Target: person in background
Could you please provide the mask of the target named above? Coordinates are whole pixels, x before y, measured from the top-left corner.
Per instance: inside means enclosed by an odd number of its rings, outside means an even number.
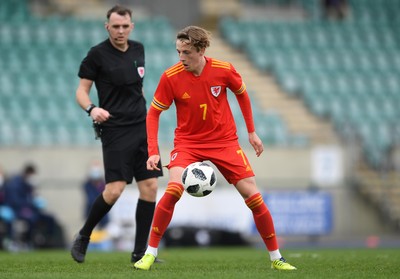
[[[347,0],[322,0],[322,4],[323,14],[326,20],[327,19],[339,20],[343,20],[348,16],[349,10],[349,5]]]
[[[17,220],[21,220],[27,224],[27,228],[24,239],[21,240],[26,243],[28,247],[33,248],[44,243],[53,236],[56,226],[56,220],[52,215],[44,211],[44,200],[37,195],[36,188],[38,183],[36,166],[31,163],[27,163],[24,167],[21,173],[10,177],[6,182],[5,187],[5,204],[9,206],[13,211]],[[12,236],[13,240],[15,240],[15,235]],[[15,229],[13,227],[13,233],[15,233]]]
[[[96,199],[105,189],[106,184],[104,178],[104,172],[102,167],[98,162],[93,162],[90,166],[86,179],[83,184],[83,188],[85,195],[85,206],[84,215],[86,219],[89,215],[92,205]],[[99,229],[105,228],[109,221],[109,215],[107,214],[98,222]]]
[[[143,91],[143,81],[145,74],[145,56],[143,44],[137,41],[129,40],[129,36],[134,27],[132,20],[132,11],[124,6],[116,5],[107,12],[107,20],[104,27],[108,33],[108,38],[91,48],[81,63],[78,75],[80,79],[76,94],[76,100],[80,106],[94,122],[98,136],[101,140],[106,184],[105,189],[96,199],[83,226],[76,236],[71,249],[72,258],[79,263],[84,263],[87,249],[93,229],[111,209],[126,187],[135,178],[139,191],[135,217],[136,229],[134,249],[131,255],[131,262],[135,262],[142,257],[146,248],[155,206],[158,185],[157,178],[163,175],[162,170],[153,172],[146,169],[146,161],[148,157],[147,148],[146,121],[147,109]],[[93,84],[95,84],[99,101],[98,106],[92,103],[89,95]]]
[[[177,126],[175,130],[174,149],[170,152],[169,173],[169,181],[166,189],[156,208],[148,247],[144,257],[135,263],[134,268],[142,270],[149,270],[157,257],[159,244],[172,218],[175,206],[182,196],[184,189],[181,179],[185,167],[194,162],[209,160],[214,164],[229,183],[234,185],[235,189],[239,192],[247,206],[251,211],[258,231],[267,248],[271,262],[271,268],[281,270],[295,270],[296,268],[285,261],[280,252],[272,217],[257,187],[254,173],[245,153],[239,145],[236,126],[230,107],[227,94],[229,89],[233,92],[239,104],[248,132],[248,139],[257,156],[261,155],[264,150],[263,144],[256,133],[249,94],[240,75],[231,63],[219,60],[205,56],[206,48],[210,46],[211,34],[205,29],[195,26],[189,26],[178,32],[176,39],[176,48],[179,58],[179,62],[165,71],[162,75],[154,96],[147,118],[148,149],[149,157],[147,161],[147,169],[158,171],[159,167],[158,134],[160,113],[169,109],[173,102],[176,108]]]
[[[5,203],[5,189],[6,175],[2,167],[0,165],[0,205],[4,205]]]
[[[13,210],[6,204],[5,197],[5,192],[6,176],[5,172],[0,165],[0,249],[8,249],[8,242],[11,241],[12,235],[12,224],[15,219],[15,215]]]

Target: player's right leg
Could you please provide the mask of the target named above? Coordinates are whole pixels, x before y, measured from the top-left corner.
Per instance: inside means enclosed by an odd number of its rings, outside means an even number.
[[[147,170],[146,162],[148,158],[147,145],[146,137],[138,137],[138,139],[133,141],[132,145],[136,147],[131,149],[137,151],[131,156],[135,158],[134,169],[135,177],[139,191],[139,196],[136,209],[135,220],[137,225],[136,228],[134,248],[131,254],[131,263],[135,263],[143,257],[146,250],[150,231],[153,219],[156,204],[158,185],[158,180],[157,178],[163,175],[161,160],[159,161],[158,166],[159,170]],[[146,134],[146,126],[139,126],[135,129],[138,129],[137,134],[144,135]],[[130,138],[135,138],[134,133]]]
[[[292,270],[296,270],[297,268],[286,262],[286,260],[282,257],[279,259],[273,260],[271,263],[271,269],[281,270],[288,271]]]
[[[150,270],[151,267],[155,261],[156,257],[153,255],[149,253],[146,253],[141,259],[134,264],[134,267],[139,270],[146,270],[144,271]]]
[[[169,182],[164,194],[158,203],[155,210],[151,232],[150,231],[149,245],[142,259],[141,259],[134,264],[134,268],[141,270],[149,270],[155,260],[157,256],[157,250],[162,237],[166,230],[172,218],[174,210],[175,204],[178,202],[182,195],[184,190],[183,186],[177,182]],[[177,177],[182,173],[183,168],[179,168],[179,170],[174,172],[175,171],[170,170],[170,178]]]

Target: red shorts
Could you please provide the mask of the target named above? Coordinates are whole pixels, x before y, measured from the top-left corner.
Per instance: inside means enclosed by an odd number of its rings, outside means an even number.
[[[249,177],[253,177],[254,173],[248,160],[245,154],[239,145],[235,146],[232,146],[220,148],[198,148],[200,149],[182,147],[178,147],[172,150],[170,154],[170,162],[167,168],[178,167],[185,167],[194,162],[205,161],[210,161],[214,164],[229,183],[235,185],[240,180]]]

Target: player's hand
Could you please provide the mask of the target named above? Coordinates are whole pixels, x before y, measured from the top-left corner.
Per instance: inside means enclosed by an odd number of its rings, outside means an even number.
[[[252,146],[254,149],[256,153],[256,156],[259,157],[264,150],[263,144],[261,140],[255,132],[251,133],[249,133],[249,141]]]
[[[108,120],[108,119],[113,116],[107,111],[102,108],[96,107],[92,109],[91,114],[90,114],[93,120],[98,123],[102,123]]]
[[[147,163],[147,169],[150,170],[160,170],[160,168],[158,168],[158,164],[160,160],[160,156],[158,155],[152,155],[148,158]]]

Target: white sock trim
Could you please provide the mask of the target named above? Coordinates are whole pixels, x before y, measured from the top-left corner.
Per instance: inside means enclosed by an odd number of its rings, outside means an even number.
[[[273,261],[281,258],[282,257],[280,253],[279,249],[273,251],[269,251],[269,253],[271,261]]]
[[[155,257],[157,257],[158,253],[158,248],[154,247],[148,246],[146,250],[145,254],[151,254]]]

